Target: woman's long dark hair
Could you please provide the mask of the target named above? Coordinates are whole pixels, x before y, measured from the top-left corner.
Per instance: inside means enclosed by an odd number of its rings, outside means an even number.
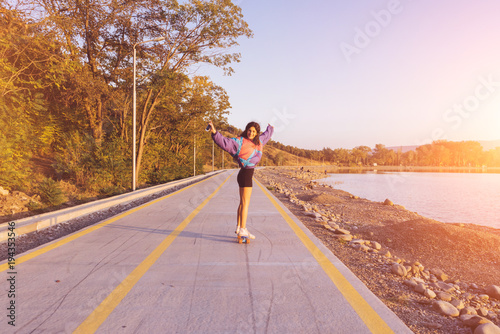
[[[251,122],[247,124],[245,129],[240,135],[240,137],[243,137],[248,139],[247,134],[248,130],[252,127],[254,127],[257,132],[257,134],[252,141],[256,146],[260,145],[260,126],[258,123],[254,122]]]

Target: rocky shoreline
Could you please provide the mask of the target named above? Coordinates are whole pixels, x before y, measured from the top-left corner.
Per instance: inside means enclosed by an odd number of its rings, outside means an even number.
[[[256,178],[269,189],[352,271],[390,308],[417,334],[440,333],[469,334],[500,333],[500,230],[471,224],[447,224],[423,217],[387,200],[383,203],[369,201],[329,186],[319,184],[313,180],[324,178],[324,173],[302,171],[297,168],[268,168],[256,170]]]

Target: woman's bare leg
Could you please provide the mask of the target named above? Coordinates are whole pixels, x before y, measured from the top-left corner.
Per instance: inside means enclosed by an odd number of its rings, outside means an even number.
[[[238,234],[241,226],[241,212],[242,208],[241,199],[240,197],[240,203],[238,207],[237,214],[237,223],[236,234]],[[241,193],[240,196],[241,198]]]
[[[241,187],[239,188],[240,198],[240,203],[238,207],[238,224],[240,228],[246,228],[246,223],[248,214],[248,210],[252,191],[252,187]]]

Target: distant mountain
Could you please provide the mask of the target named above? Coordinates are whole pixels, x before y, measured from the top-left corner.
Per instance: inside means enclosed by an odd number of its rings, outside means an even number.
[[[488,151],[497,147],[500,147],[500,140],[493,140],[489,141],[478,141],[482,146],[484,151]],[[394,151],[397,152],[401,150],[402,153],[405,153],[409,151],[415,151],[418,146],[419,145],[414,145],[412,146],[396,146],[386,147],[386,148]]]

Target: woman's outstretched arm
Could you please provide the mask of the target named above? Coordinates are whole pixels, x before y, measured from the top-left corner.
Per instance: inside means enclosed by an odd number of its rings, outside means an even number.
[[[262,133],[259,137],[260,141],[261,141],[262,145],[265,145],[271,138],[274,132],[274,128],[272,125],[268,124],[266,131]]]
[[[209,124],[211,128],[211,136],[215,143],[225,151],[234,156],[238,151],[239,146],[235,139],[226,137],[216,130],[212,122],[210,120]]]

